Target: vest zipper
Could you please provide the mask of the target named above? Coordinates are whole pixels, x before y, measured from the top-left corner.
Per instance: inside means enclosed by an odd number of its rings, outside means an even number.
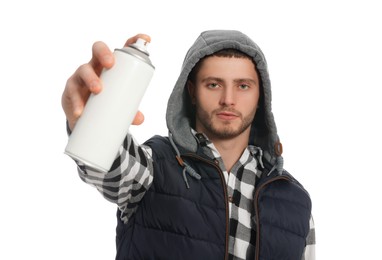
[[[225,255],[223,259],[228,260],[228,253],[229,233],[229,209],[227,191],[227,184],[226,186],[224,175],[219,166],[215,162],[194,154],[185,154],[180,156],[186,157],[193,158],[204,162],[212,166],[217,169],[218,172],[220,177],[221,183],[223,187],[224,196],[225,200],[226,225],[225,250]]]
[[[271,183],[276,181],[281,180],[291,181],[289,177],[283,175],[281,176],[277,176],[265,182],[258,187],[256,188],[255,197],[255,211],[256,217],[255,215],[256,223],[256,233],[255,260],[259,260],[260,246],[260,228],[259,211],[258,198],[261,190],[266,186]]]

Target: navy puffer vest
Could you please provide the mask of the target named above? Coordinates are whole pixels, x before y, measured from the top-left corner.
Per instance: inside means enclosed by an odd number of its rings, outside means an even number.
[[[135,213],[125,225],[119,218],[121,212],[117,213],[118,220],[116,241],[117,245],[117,260],[132,259],[227,259],[228,231],[228,201],[223,174],[217,165],[208,158],[196,154],[188,153],[182,154],[182,159],[192,166],[201,176],[200,181],[188,176],[189,190],[185,184],[182,173],[183,169],[175,158],[175,153],[167,138],[155,137],[145,143],[153,148],[154,170],[154,182],[141,201]],[[256,194],[257,201],[255,206],[259,213],[256,217],[257,235],[257,259],[269,260],[274,259],[283,259],[300,260],[305,244],[305,238],[309,232],[310,200],[306,192],[287,174],[276,178],[268,176],[259,182]]]

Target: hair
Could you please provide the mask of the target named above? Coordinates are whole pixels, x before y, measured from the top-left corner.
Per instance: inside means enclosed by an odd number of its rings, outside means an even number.
[[[204,59],[214,56],[218,57],[237,58],[241,58],[250,59],[253,63],[259,79],[260,92],[258,104],[259,107],[254,118],[253,123],[254,125],[261,126],[257,131],[264,131],[266,128],[264,124],[265,122],[264,97],[262,83],[261,76],[252,57],[241,51],[231,48],[223,49],[216,52],[210,55],[205,56],[200,60],[197,63],[193,68],[189,74],[188,79],[192,84],[195,84],[197,75],[203,63]],[[190,100],[188,97],[187,101],[188,101],[186,105],[191,124],[195,128],[195,112]],[[187,94],[188,96],[188,91]]]
[[[223,49],[216,52],[210,55],[208,55],[204,57],[200,60],[197,63],[193,68],[190,73],[187,79],[193,83],[197,82],[196,81],[196,77],[204,60],[205,59],[209,57],[215,56],[218,57],[237,58],[246,58],[252,60],[255,66],[255,63],[252,58],[248,55],[236,49],[228,48],[230,49]],[[255,68],[257,72],[256,65],[255,67]],[[258,75],[260,74],[257,71]]]

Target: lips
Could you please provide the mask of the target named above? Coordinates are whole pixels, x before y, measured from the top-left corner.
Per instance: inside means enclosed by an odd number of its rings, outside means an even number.
[[[229,111],[222,111],[217,113],[216,112],[217,117],[224,120],[232,120],[237,118],[240,116],[237,113]]]

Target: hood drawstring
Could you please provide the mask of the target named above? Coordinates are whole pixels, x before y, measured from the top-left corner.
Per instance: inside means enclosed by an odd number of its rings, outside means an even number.
[[[186,172],[192,177],[198,180],[202,179],[201,178],[200,174],[199,174],[188,164],[181,158],[181,155],[173,140],[172,135],[173,134],[169,133],[169,138],[170,142],[176,153],[176,158],[178,162],[183,167],[183,173],[182,171],[184,181],[185,181],[186,186],[188,189],[190,188],[186,174]]]
[[[279,175],[282,175],[283,171],[283,167],[284,163],[283,157],[281,155],[283,151],[283,148],[281,142],[277,141],[274,146],[275,150],[276,158],[276,162],[268,174],[268,176],[276,169]]]
[[[283,157],[279,156],[277,157],[276,158],[276,162],[273,166],[269,173],[267,174],[268,176],[275,170],[277,170],[278,174],[281,175],[282,175],[283,171],[283,166],[284,162]]]
[[[253,146],[251,150],[252,153],[255,157],[259,163],[262,169],[264,169],[265,168],[262,160],[263,156],[263,151],[260,147],[254,146]]]
[[[268,176],[275,170],[277,170],[279,175],[282,175],[283,169],[283,164],[284,164],[282,156],[277,156],[276,158],[276,162],[273,166],[272,168],[267,175]],[[265,168],[263,164],[262,157],[263,159],[263,150],[259,147],[254,147],[253,151],[252,151],[254,156],[255,156],[261,167],[263,169]]]

